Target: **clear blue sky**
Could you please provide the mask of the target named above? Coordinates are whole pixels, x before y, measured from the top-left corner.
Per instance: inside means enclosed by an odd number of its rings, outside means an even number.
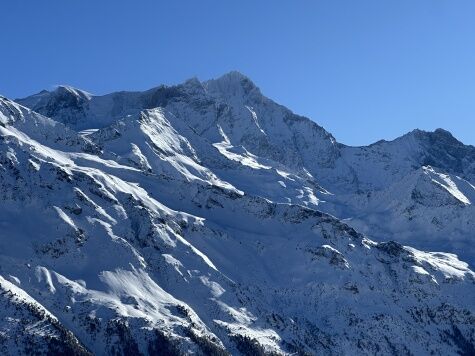
[[[475,144],[475,0],[323,0],[257,0],[169,0],[6,0],[1,3],[2,35],[0,58],[1,69],[0,93],[13,98],[25,96],[61,84],[68,84],[98,94],[124,89],[133,90],[145,89],[162,83],[173,84],[194,76],[204,80],[218,76],[230,70],[238,70],[250,77],[266,95],[296,112],[308,116],[326,128],[341,142],[352,145],[367,144],[382,138],[391,139],[415,128],[431,130],[442,126],[466,143]]]

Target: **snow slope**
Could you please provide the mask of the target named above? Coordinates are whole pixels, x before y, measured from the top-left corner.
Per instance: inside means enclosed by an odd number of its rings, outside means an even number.
[[[416,131],[392,142],[380,142],[368,147],[348,147],[336,142],[323,128],[264,97],[249,79],[234,71],[218,79],[202,83],[195,79],[174,87],[158,87],[145,92],[120,92],[98,97],[66,86],[14,102],[0,97],[0,277],[0,287],[22,297],[3,292],[0,302],[19,305],[19,316],[35,326],[41,318],[43,335],[33,326],[25,336],[15,337],[18,323],[9,308],[1,314],[0,347],[6,354],[26,353],[33,347],[46,353],[52,346],[79,353],[108,354],[378,354],[470,354],[475,352],[475,273],[454,252],[474,262],[470,241],[473,229],[474,173],[474,148],[460,143],[442,129],[432,133]],[[28,304],[42,311],[41,316],[31,313]],[[424,252],[407,245],[446,252]]]

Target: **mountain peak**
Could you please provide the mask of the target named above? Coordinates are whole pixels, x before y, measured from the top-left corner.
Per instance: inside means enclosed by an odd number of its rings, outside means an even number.
[[[448,139],[455,139],[455,138],[450,131],[440,128],[438,128],[432,133],[438,136],[447,138]]]
[[[248,80],[250,81],[249,77],[236,70],[233,70],[220,76],[217,80],[225,80],[236,81],[236,80],[240,81],[244,80]]]
[[[186,92],[191,93],[197,94],[199,93],[201,94],[205,92],[205,89],[203,83],[196,77],[192,77],[184,82],[184,83],[178,86],[185,90]]]
[[[432,143],[442,144],[446,144],[463,146],[465,145],[452,135],[452,133],[447,130],[440,128],[438,128],[433,131],[414,130],[419,137]]]
[[[420,129],[415,129],[400,137],[401,138],[410,137],[414,137],[419,140],[421,139],[427,141],[435,141],[449,143],[457,143],[463,146],[463,143],[458,140],[454,137],[450,131],[440,128],[438,128],[433,131],[427,131]]]
[[[201,86],[202,84],[199,79],[195,76],[194,77],[187,79],[184,83],[184,85],[193,86]]]
[[[25,106],[35,110],[39,111],[39,108],[50,105],[52,105],[52,102],[65,102],[63,101],[72,102],[79,102],[89,101],[93,95],[85,91],[75,88],[71,86],[63,85],[59,85],[55,87],[55,89],[50,91],[46,90],[42,90],[36,94],[23,98],[16,99],[15,101]],[[39,113],[47,114],[43,112]]]
[[[223,95],[228,96],[233,96],[248,95],[254,92],[260,94],[260,90],[248,77],[237,71],[232,71],[214,79],[209,80],[204,83],[209,92]]]
[[[71,95],[85,99],[89,100],[92,96],[93,95],[85,91],[66,85],[58,85],[55,90],[51,93],[62,95]]]

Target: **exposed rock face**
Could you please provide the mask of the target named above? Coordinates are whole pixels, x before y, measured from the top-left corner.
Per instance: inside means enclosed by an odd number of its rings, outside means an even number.
[[[159,87],[143,92],[120,92],[98,97],[66,86],[14,102],[0,97],[0,305],[0,349],[2,353],[129,354],[376,354],[471,354],[475,352],[475,273],[453,253],[473,264],[475,256],[471,241],[473,235],[475,190],[474,186],[475,148],[463,145],[443,129],[432,133],[414,131],[392,142],[381,141],[367,147],[348,147],[340,144],[320,126],[271,101],[246,77],[234,71],[218,79],[202,83],[195,78],[175,87]],[[424,252],[406,245],[446,252]]]

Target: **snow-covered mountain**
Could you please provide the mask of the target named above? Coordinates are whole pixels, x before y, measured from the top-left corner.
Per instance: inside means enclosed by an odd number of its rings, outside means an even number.
[[[119,155],[122,160],[141,161],[136,149],[144,145],[141,128],[138,135],[122,132],[138,125],[136,119],[147,110],[160,110],[169,126],[180,135],[180,144],[190,148],[193,153],[184,153],[209,171],[191,174],[207,181],[211,173],[246,193],[261,196],[275,202],[302,204],[332,214],[376,240],[393,239],[423,249],[450,251],[475,266],[474,230],[475,149],[456,140],[449,132],[439,129],[434,132],[414,131],[391,142],[381,141],[366,147],[349,147],[336,142],[332,135],[312,121],[298,115],[266,98],[248,78],[237,72],[232,72],[220,78],[202,83],[195,78],[174,87],[161,86],[144,92],[120,92],[102,96],[96,96],[68,87],[59,87],[53,92],[44,91],[18,102],[77,131],[85,130],[87,134],[99,129],[90,138],[95,143],[106,147],[105,154]],[[165,167],[161,163],[154,168],[156,174]],[[107,140],[116,133],[121,135],[121,139]],[[156,136],[164,137],[162,132],[155,132]]]
[[[339,143],[321,127],[266,98],[248,78],[235,71],[204,83],[194,79],[173,87],[162,86],[143,92],[121,92],[98,96],[66,86],[14,101],[0,97],[0,304],[0,351],[5,354],[52,353],[79,354],[246,354],[475,354],[475,274],[469,267],[475,265],[475,251],[471,243],[474,229],[475,173],[475,147],[464,145],[445,131],[425,132],[417,130],[391,142],[381,141],[367,147],[349,147]]]

